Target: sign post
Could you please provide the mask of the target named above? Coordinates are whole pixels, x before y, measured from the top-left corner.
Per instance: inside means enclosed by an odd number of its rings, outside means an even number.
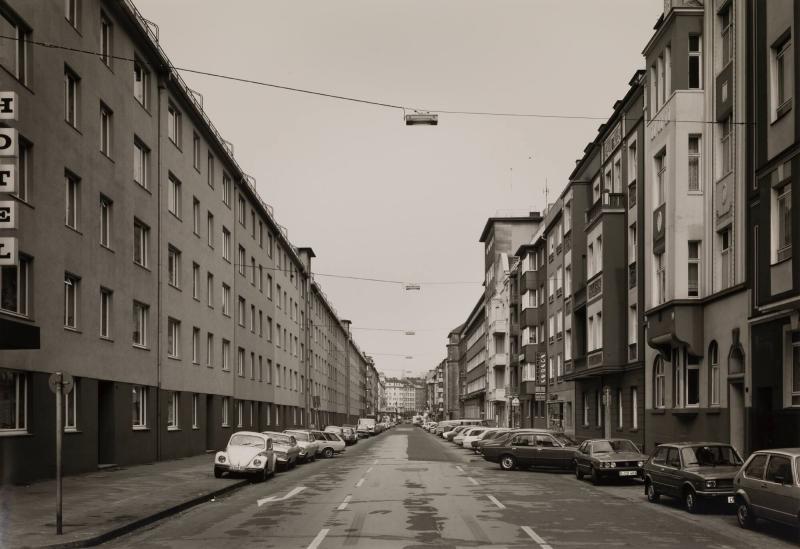
[[[54,372],[49,379],[49,383],[50,389],[56,394],[56,504],[57,508],[56,513],[56,531],[57,535],[62,535],[62,454],[63,432],[64,395],[68,394],[73,389],[74,381],[71,375],[60,372]]]

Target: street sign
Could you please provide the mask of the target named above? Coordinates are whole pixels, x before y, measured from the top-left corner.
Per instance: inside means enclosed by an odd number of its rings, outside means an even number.
[[[511,405],[512,403],[512,407],[519,407],[520,403],[520,402],[519,398],[515,397],[512,400]]]
[[[50,375],[48,383],[50,388],[53,393],[57,393],[59,381],[61,384],[64,395],[71,392],[74,386],[74,379],[70,374],[66,373],[57,372]]]
[[[17,265],[18,255],[17,256],[18,241],[16,237],[0,237],[0,266],[13,266]]]
[[[17,202],[13,201],[0,201],[0,229],[17,229],[18,215]]]

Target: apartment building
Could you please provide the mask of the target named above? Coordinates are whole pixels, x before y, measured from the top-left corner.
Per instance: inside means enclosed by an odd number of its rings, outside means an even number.
[[[410,417],[415,414],[425,412],[427,399],[426,378],[386,378],[385,386],[386,388],[386,412],[395,417]]]
[[[464,327],[463,324],[450,331],[448,335],[447,352],[447,356],[445,368],[445,384],[444,388],[445,404],[444,418],[448,419],[458,419],[462,417],[462,413],[460,403],[461,387],[463,379],[460,366],[462,360],[461,345],[461,333]]]
[[[644,370],[637,343],[643,336],[642,310],[639,306],[644,276],[637,268],[639,256],[637,210],[643,206],[638,198],[642,186],[636,185],[642,174],[643,110],[642,79],[645,71],[637,71],[629,82],[629,91],[623,99],[615,103],[613,115],[599,128],[596,138],[586,149],[573,174],[573,179],[591,183],[573,191],[590,200],[572,240],[580,239],[585,253],[578,256],[585,267],[582,283],[578,284],[572,317],[575,336],[569,334],[572,362],[565,377],[575,381],[576,423],[575,434],[580,439],[619,437],[631,439],[641,446],[644,441],[641,417],[644,411]],[[567,279],[576,280],[571,271]]]
[[[750,347],[743,343],[753,359],[745,362],[746,370],[728,370],[728,377],[744,377],[747,433],[746,447],[750,450],[779,447],[793,447],[800,444],[800,275],[800,254],[793,254],[793,242],[800,239],[797,218],[791,215],[799,192],[794,190],[800,180],[800,111],[794,103],[798,96],[797,63],[800,58],[796,34],[800,28],[800,4],[796,1],[769,2],[758,0],[749,4],[747,35],[753,40],[748,49],[752,52],[749,81],[753,83],[748,113],[752,121],[746,142],[748,149],[753,151],[752,163],[753,179],[746,178],[744,190],[748,204],[748,230],[747,267],[751,290]]]
[[[364,371],[366,361],[310,274],[311,248],[294,248],[270,207],[257,195],[254,178],[245,173],[192,92],[173,69],[151,28],[131,2],[98,0],[34,2],[0,1],[0,20],[10,34],[70,47],[70,51],[5,40],[0,73],[0,88],[18,107],[13,119],[3,119],[4,130],[16,140],[16,154],[2,158],[3,171],[16,174],[16,189],[9,195],[18,214],[18,229],[0,236],[16,246],[11,264],[3,266],[0,317],[40,330],[40,350],[0,351],[0,400],[9,414],[0,427],[0,479],[22,483],[53,474],[55,398],[47,386],[50,372],[62,371],[75,376],[75,389],[66,396],[64,458],[66,473],[187,456],[219,448],[236,429],[277,429],[345,418],[347,385]],[[348,368],[339,350],[348,350],[353,367]]]
[[[486,380],[487,376],[486,359],[486,341],[485,298],[482,293],[466,321],[461,336],[463,342],[461,367],[463,374],[463,380],[461,398],[463,409],[462,417],[469,419],[485,419]]]

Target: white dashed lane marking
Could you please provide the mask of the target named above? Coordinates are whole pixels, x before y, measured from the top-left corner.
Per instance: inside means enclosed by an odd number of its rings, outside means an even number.
[[[550,545],[529,526],[521,526],[522,530],[537,543],[540,547],[540,549],[553,549]]]
[[[472,477],[466,477],[475,485],[479,485],[479,482],[475,479]]]
[[[310,545],[309,545],[307,549],[317,549],[320,545],[329,531],[329,529],[322,529],[312,541]]]
[[[356,483],[356,487],[358,487],[362,486],[365,480],[366,479],[362,478]]]
[[[342,510],[346,509],[347,506],[353,497],[350,495],[348,495],[344,498],[343,502],[339,505],[337,509],[341,511]]]
[[[488,499],[493,503],[500,509],[505,509],[506,507],[505,505],[500,502],[497,498],[492,495],[487,495]]]

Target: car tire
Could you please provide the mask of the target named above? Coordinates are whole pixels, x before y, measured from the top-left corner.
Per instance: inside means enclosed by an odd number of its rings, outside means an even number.
[[[221,478],[223,474],[222,470],[218,468],[215,467],[214,470],[214,477],[217,478]]]
[[[264,482],[269,478],[268,471],[268,463],[264,468],[256,477],[256,482]]]
[[[510,455],[501,456],[499,461],[501,469],[508,471],[514,470],[517,466],[516,461],[514,457]]]
[[[694,490],[690,488],[686,488],[684,492],[683,497],[683,501],[684,509],[688,512],[692,514],[696,514],[700,512],[701,508],[701,504]]]
[[[584,474],[579,465],[576,462],[575,469],[575,475],[577,480],[583,480],[584,476]]]
[[[742,499],[739,501],[736,512],[738,524],[742,529],[752,529],[755,523],[755,518],[749,505]]]
[[[596,485],[600,484],[601,480],[601,478],[595,467],[592,467],[590,472],[590,476],[592,484]]]
[[[660,495],[656,489],[651,481],[646,481],[645,486],[645,491],[647,498],[650,503],[658,503],[660,499]]]
[[[332,448],[328,447],[324,449],[323,454],[325,458],[332,458],[334,454],[334,452]]]

